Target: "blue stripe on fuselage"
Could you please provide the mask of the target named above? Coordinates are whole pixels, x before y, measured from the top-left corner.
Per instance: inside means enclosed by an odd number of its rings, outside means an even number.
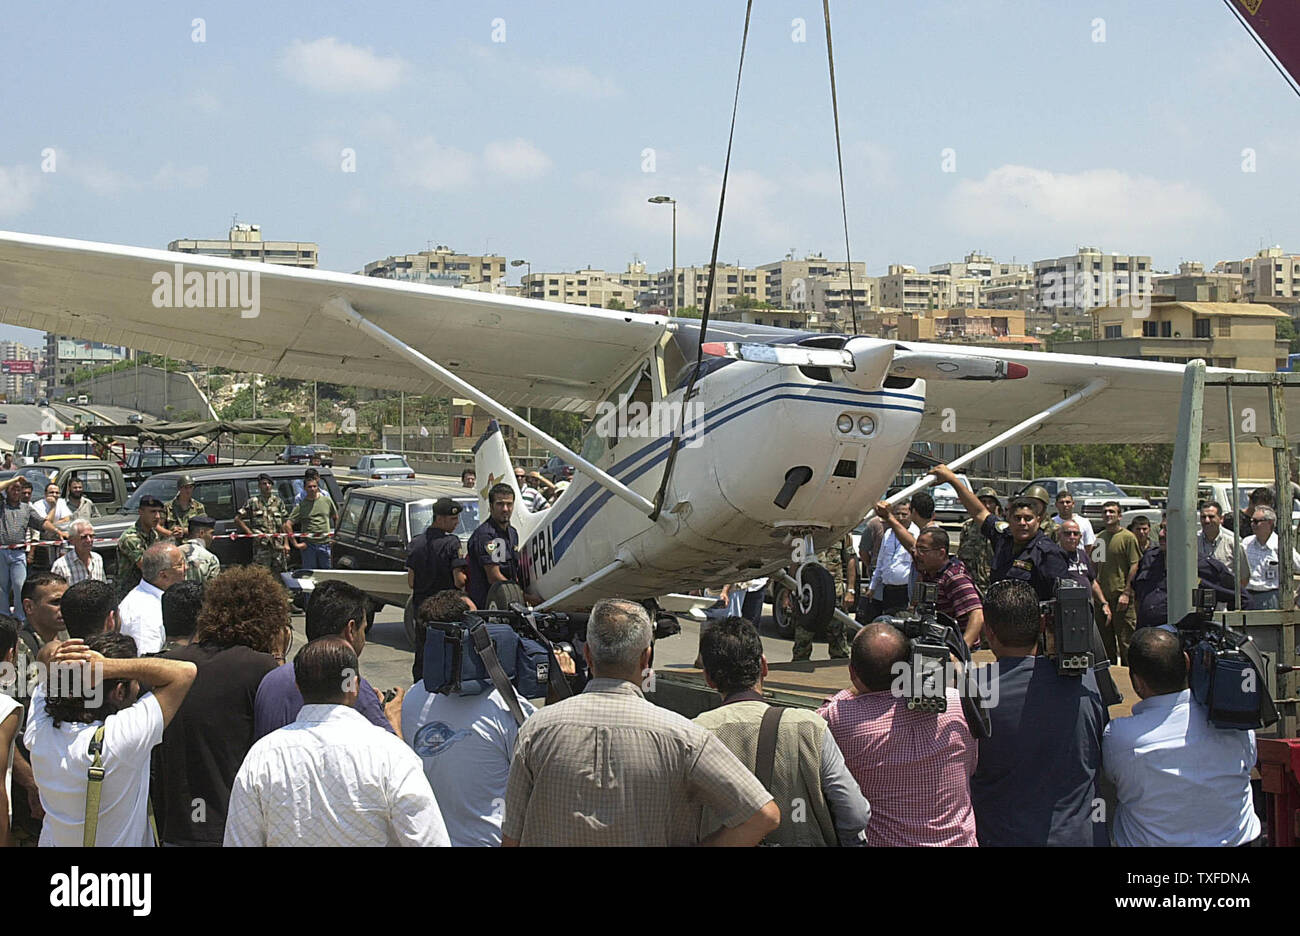
[[[571,543],[600,508],[606,504],[613,495],[610,491],[592,482],[592,486],[582,493],[598,493],[593,502],[583,510],[566,530],[556,527],[554,553],[557,563]],[[762,400],[750,406],[719,419],[711,419],[706,416],[704,432],[699,435],[706,435],[714,429],[771,402],[788,399],[812,402],[834,403],[843,405],[846,401],[832,397],[826,397],[803,394],[782,394]],[[666,459],[668,453],[665,445],[654,457],[618,479],[625,484],[629,484]],[[923,414],[923,409],[885,404],[875,404],[875,408]],[[671,437],[664,437],[630,458],[629,462],[668,441]],[[692,440],[682,439],[677,442],[679,450]],[[773,389],[800,385],[774,385]],[[840,392],[838,387],[829,392]],[[731,407],[720,407],[720,412]]]

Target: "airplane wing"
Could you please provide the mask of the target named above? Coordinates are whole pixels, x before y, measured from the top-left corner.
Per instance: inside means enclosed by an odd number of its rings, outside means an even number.
[[[1041,443],[1170,443],[1175,440],[1184,374],[1183,365],[1130,359],[996,349],[945,344],[898,342],[898,348],[950,357],[994,358],[1025,365],[1029,376],[1020,379],[993,381],[928,379],[925,412],[916,440],[977,445],[1101,378],[1107,386],[1016,440],[1018,444]],[[1269,405],[1266,389],[1258,387],[1233,387],[1233,405],[1238,414],[1238,441],[1269,434]],[[1225,389],[1206,387],[1203,399],[1203,442],[1227,442],[1229,431]],[[1290,434],[1294,437],[1300,424],[1300,387],[1286,389]],[[1207,368],[1207,376],[1254,373],[1220,368]]]
[[[665,332],[665,318],[361,276],[27,234],[0,232],[0,321],[208,364],[270,375],[418,393],[446,393],[445,387],[354,329],[321,312],[322,306],[336,298],[346,299],[363,316],[505,404],[587,412],[612,383],[654,348]],[[245,274],[245,302],[226,292],[226,307],[186,307],[185,273],[204,276],[192,297],[216,295],[207,283],[208,273]]]

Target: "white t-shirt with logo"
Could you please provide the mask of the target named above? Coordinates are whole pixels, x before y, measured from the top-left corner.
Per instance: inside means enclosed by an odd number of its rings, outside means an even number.
[[[148,820],[151,752],[161,741],[164,727],[160,705],[152,693],[147,693],[127,708],[106,718],[102,760],[106,773],[102,784],[96,847],[151,847],[154,843]],[[44,686],[33,691],[31,714],[23,737],[31,756],[32,770],[46,814],[39,842],[40,846],[82,847],[89,767],[93,762],[87,750],[99,723],[63,722],[56,728],[46,709]]]
[[[423,761],[425,773],[436,798],[453,846],[500,846],[506,788],[518,727],[502,697],[495,689],[476,695],[449,695],[430,693],[419,680],[405,693],[402,709],[402,737]],[[519,700],[526,717],[537,711],[527,700]]]

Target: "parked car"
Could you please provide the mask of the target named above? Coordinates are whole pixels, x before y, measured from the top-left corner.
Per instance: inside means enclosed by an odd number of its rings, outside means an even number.
[[[7,414],[0,412],[0,424],[7,424],[8,420],[7,418]]]
[[[37,401],[36,405],[41,407],[45,407],[49,406],[49,399],[42,397]]]
[[[539,472],[542,476],[553,483],[557,483],[562,480],[572,480],[574,473],[574,466],[565,462],[561,456],[552,456],[543,466]]]
[[[427,482],[359,486],[349,489],[340,510],[340,520],[332,551],[333,568],[364,571],[403,572],[413,538],[423,533],[432,521],[432,506],[439,497],[450,497],[462,507],[456,532],[463,546],[479,523],[477,493],[450,480],[446,483]],[[405,604],[404,621],[408,638],[413,646],[415,638],[413,610],[404,577],[390,582],[377,580],[368,587],[361,583],[379,607],[389,604]]]
[[[313,444],[308,446],[313,458],[319,457],[319,465],[328,467],[332,467],[334,463],[334,457],[332,451],[328,445],[322,444]]]
[[[1235,517],[1248,506],[1250,492],[1259,487],[1275,488],[1275,479],[1239,479],[1237,483],[1237,512],[1231,510],[1232,496],[1232,479],[1202,479],[1198,486],[1198,503],[1209,500],[1217,502],[1223,509],[1225,516],[1225,521],[1231,530],[1235,525]],[[1291,515],[1293,529],[1300,520],[1300,486],[1292,482],[1291,487],[1292,492]],[[1246,535],[1250,535],[1250,531],[1246,531]]]
[[[276,455],[275,460],[277,464],[309,464],[311,453],[310,447],[305,445],[286,445],[282,451]]]
[[[143,421],[143,416],[139,413],[131,413],[128,417],[128,423],[133,424],[141,424]]]
[[[948,483],[944,483],[929,489],[935,504],[935,521],[941,524],[962,524],[969,516],[967,511],[958,498],[954,487]],[[957,478],[969,489],[971,485],[968,476],[958,473]]]
[[[375,480],[400,479],[404,478],[415,479],[415,472],[410,467],[403,456],[390,453],[381,453],[373,455],[362,456],[358,461],[354,469],[354,475]]]
[[[1164,515],[1162,510],[1153,506],[1146,498],[1129,496],[1113,482],[1105,479],[1074,477],[1036,478],[1021,489],[1018,494],[1034,484],[1042,485],[1053,500],[1063,487],[1072,495],[1075,503],[1074,511],[1090,520],[1095,531],[1105,527],[1103,504],[1114,499],[1120,506],[1125,526],[1139,513],[1147,516],[1153,528],[1157,528]],[[1049,505],[1049,517],[1054,514],[1054,503]]]

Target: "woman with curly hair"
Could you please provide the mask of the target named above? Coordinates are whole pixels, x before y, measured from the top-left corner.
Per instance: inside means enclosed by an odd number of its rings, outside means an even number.
[[[189,695],[162,737],[152,793],[161,841],[172,845],[221,846],[233,778],[254,741],[254,702],[261,679],[278,666],[274,653],[285,654],[292,633],[289,602],[282,587],[264,566],[231,566],[206,583],[196,631],[190,645],[168,652],[165,657],[194,662],[199,670]]]

